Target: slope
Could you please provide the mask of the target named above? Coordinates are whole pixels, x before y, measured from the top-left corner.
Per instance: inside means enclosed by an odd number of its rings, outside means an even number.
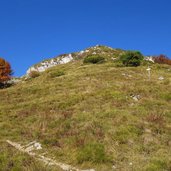
[[[4,144],[6,139],[22,143],[27,143],[36,140],[40,142],[49,155],[59,161],[74,165],[80,168],[93,168],[100,171],[115,170],[169,170],[171,167],[171,138],[170,134],[171,128],[171,71],[170,66],[166,65],[151,64],[152,73],[151,80],[148,80],[147,66],[133,67],[122,67],[112,60],[101,64],[83,64],[82,60],[76,60],[69,63],[56,66],[48,69],[36,78],[21,82],[14,86],[7,89],[0,90],[0,135],[2,147],[0,159],[1,168],[5,167],[4,160],[10,168],[9,148],[12,148]],[[161,75],[165,80],[158,80]],[[59,76],[59,71],[64,74]],[[28,167],[33,168],[33,166],[28,164]],[[24,170],[21,165],[19,170]],[[20,158],[22,154],[18,154]],[[37,166],[42,168],[45,166]],[[21,161],[15,161],[16,163]]]

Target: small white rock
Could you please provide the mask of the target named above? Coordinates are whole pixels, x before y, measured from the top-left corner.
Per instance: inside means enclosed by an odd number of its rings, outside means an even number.
[[[79,55],[80,54],[83,54],[84,52],[85,51],[80,51]]]
[[[162,80],[164,80],[164,78],[165,77],[161,76],[157,79]]]
[[[129,165],[132,166],[133,164],[134,163],[130,162]]]
[[[34,146],[36,149],[37,150],[43,149],[42,148],[40,143],[35,143]]]
[[[135,95],[133,98],[133,100],[138,101],[138,99]]]
[[[112,169],[116,169],[117,168],[114,164],[112,167]]]
[[[150,68],[145,69],[148,71],[149,71],[152,69]]]
[[[139,101],[140,97],[140,95],[131,95],[132,99],[135,101]]]

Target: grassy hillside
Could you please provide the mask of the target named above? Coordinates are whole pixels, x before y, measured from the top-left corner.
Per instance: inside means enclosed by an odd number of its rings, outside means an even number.
[[[46,71],[36,78],[21,82],[14,86],[6,89],[0,90],[0,137],[1,141],[0,158],[0,167],[3,170],[39,170],[49,170],[40,163],[35,163],[34,159],[20,153],[5,143],[7,139],[24,144],[36,140],[40,142],[49,155],[59,161],[77,166],[79,168],[92,168],[102,171],[116,170],[121,171],[154,171],[171,170],[171,71],[170,66],[166,65],[151,64],[151,81],[148,80],[147,67],[146,65],[138,67],[123,67],[112,61],[107,62],[100,64],[84,64],[80,59],[70,63],[54,67]],[[160,76],[164,77],[164,80],[158,80]],[[132,97],[137,96],[137,100]],[[60,72],[64,73],[59,76]]]

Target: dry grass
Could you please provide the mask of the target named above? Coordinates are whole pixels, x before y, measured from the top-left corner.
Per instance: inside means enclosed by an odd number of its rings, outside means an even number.
[[[161,66],[155,64],[151,66],[152,70],[151,81],[148,80],[148,76],[146,70],[147,66],[142,66],[134,68],[130,67],[116,67],[117,64],[112,62],[94,65],[93,64],[83,65],[81,60],[67,64],[58,66],[46,71],[38,77],[16,85],[7,89],[0,90],[0,136],[1,140],[11,139],[20,142],[29,142],[35,140],[40,141],[50,154],[58,160],[85,168],[90,167],[99,170],[112,170],[112,165],[114,165],[120,170],[163,170],[161,169],[169,170],[171,166],[171,149],[168,145],[171,140],[170,132],[171,130],[171,107],[170,99],[171,87],[171,72],[166,64]],[[58,77],[50,77],[56,71],[61,71],[66,74]],[[136,102],[130,96],[131,94],[140,95],[140,99]],[[3,155],[9,150],[9,147],[3,146]],[[157,79],[162,75],[165,79],[161,81]],[[148,134],[144,131],[148,129],[152,130]],[[5,162],[0,162],[1,166]],[[97,150],[94,145],[96,143]],[[21,161],[14,161],[17,163]]]

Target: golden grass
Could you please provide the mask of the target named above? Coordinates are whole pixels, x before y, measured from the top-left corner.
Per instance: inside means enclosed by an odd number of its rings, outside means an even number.
[[[85,168],[90,167],[99,170],[112,170],[112,165],[114,165],[120,170],[160,170],[164,169],[167,170],[171,169],[171,138],[170,134],[171,128],[171,72],[168,65],[159,65],[153,64],[152,67],[151,81],[148,81],[147,66],[134,67],[117,67],[115,63],[109,62],[102,64],[95,64],[83,65],[81,60],[63,65],[60,65],[50,69],[43,73],[38,77],[18,84],[7,89],[0,90],[0,137],[2,141],[9,139],[21,142],[29,142],[35,140],[40,141],[47,150],[51,156],[55,157],[57,161],[62,161]],[[134,101],[130,95],[140,95],[139,101]],[[53,73],[60,73],[61,70],[65,74],[60,76],[55,77]],[[158,76],[164,76],[164,81],[158,80]],[[3,146],[4,155],[9,147]],[[92,160],[87,160],[90,154]],[[99,148],[95,149],[94,144]],[[4,164],[0,160],[0,165]]]

